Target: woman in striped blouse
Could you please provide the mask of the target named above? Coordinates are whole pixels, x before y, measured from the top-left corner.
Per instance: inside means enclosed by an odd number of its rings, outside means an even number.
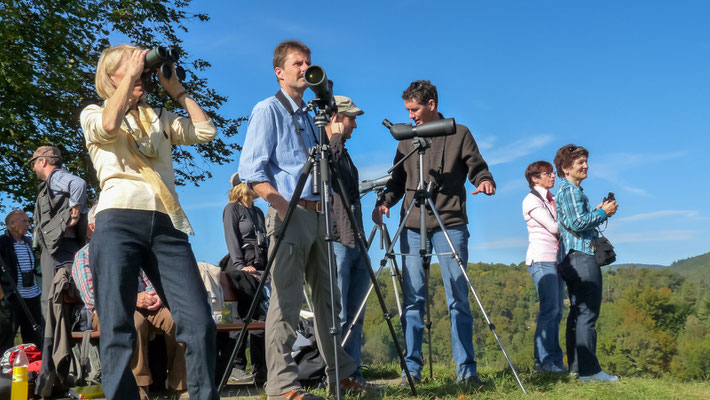
[[[596,356],[596,322],[599,316],[602,294],[602,275],[591,245],[591,240],[598,236],[598,227],[617,212],[618,206],[615,200],[603,202],[595,208],[591,207],[588,199],[580,185],[583,180],[587,178],[588,168],[588,151],[581,146],[567,145],[558,150],[554,162],[561,181],[555,200],[561,237],[558,253],[558,271],[566,283],[570,300],[570,311],[567,322],[566,335],[567,354],[570,371],[579,375],[581,381],[618,381],[618,377],[610,375],[603,371]]]

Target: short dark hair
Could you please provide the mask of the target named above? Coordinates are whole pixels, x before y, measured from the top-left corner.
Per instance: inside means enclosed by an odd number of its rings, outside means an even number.
[[[433,100],[438,107],[438,93],[436,87],[428,80],[418,80],[411,83],[407,89],[403,91],[402,99],[406,101],[411,100],[416,100],[420,104],[425,105],[430,99]]]
[[[551,173],[553,170],[553,165],[546,161],[536,161],[527,166],[525,173],[525,177],[528,182],[530,188],[533,188],[535,185],[532,179],[535,176],[540,176],[544,172]]]
[[[589,153],[588,150],[583,147],[572,144],[568,144],[560,148],[557,152],[554,161],[555,166],[559,177],[564,178],[565,176],[564,169],[571,167],[574,161],[582,157],[588,157]]]
[[[301,52],[305,54],[310,58],[311,52],[309,48],[304,44],[297,40],[288,40],[282,42],[278,44],[274,50],[273,65],[274,68],[278,67],[283,68],[288,55],[289,51],[294,50]]]

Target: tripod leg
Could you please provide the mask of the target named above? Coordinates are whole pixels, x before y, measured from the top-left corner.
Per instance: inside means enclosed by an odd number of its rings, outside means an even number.
[[[482,312],[488,326],[494,336],[516,379],[523,393],[527,394],[525,389],[507,353],[504,348],[502,343],[496,332],[494,324],[491,321],[483,305],[466,272],[466,267],[459,255],[456,251],[449,235],[430,197],[427,200],[431,208],[445,238],[455,260],[462,272],[466,282]]]
[[[383,317],[387,324],[402,367],[405,373],[413,395],[416,396],[416,391],[413,380],[405,361],[403,353],[392,324],[391,320],[391,316],[387,308],[381,291],[377,282],[377,277],[373,271],[371,262],[367,252],[367,244],[364,238],[364,233],[357,227],[359,226],[353,214],[350,202],[347,196],[342,196],[343,203],[358,244],[363,260],[365,260],[372,285],[383,313]],[[341,178],[337,169],[331,163],[330,167],[332,176],[336,178],[337,183],[340,193],[347,193],[347,190]],[[402,231],[404,224],[399,227],[398,234]],[[389,247],[388,253],[392,251],[392,246]]]

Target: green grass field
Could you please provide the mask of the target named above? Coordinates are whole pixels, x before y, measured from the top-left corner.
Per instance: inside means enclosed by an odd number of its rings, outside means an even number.
[[[373,383],[376,389],[373,393],[362,396],[344,396],[344,398],[380,399],[408,399],[413,398],[436,399],[524,399],[535,398],[554,399],[637,400],[662,399],[710,399],[710,382],[684,382],[670,378],[627,378],[622,376],[619,383],[586,383],[570,377],[536,373],[529,370],[517,371],[528,394],[523,393],[510,370],[500,371],[489,371],[481,368],[481,377],[490,383],[482,388],[467,387],[457,384],[452,366],[434,365],[434,380],[428,380],[428,370],[424,370],[425,380],[417,387],[417,397],[413,396],[408,388],[399,388],[399,373],[397,367],[393,365],[370,367],[365,374],[369,382]],[[314,392],[325,397],[325,390],[319,390]]]

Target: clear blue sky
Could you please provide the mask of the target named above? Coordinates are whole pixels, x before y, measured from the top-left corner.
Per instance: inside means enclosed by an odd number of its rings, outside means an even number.
[[[271,64],[273,46],[285,39],[300,39],[312,49],[312,62],[323,66],[335,84],[335,93],[350,96],[365,112],[348,146],[364,180],[381,176],[391,165],[397,143],[380,124],[384,117],[394,122],[409,122],[400,94],[413,80],[429,79],[438,87],[441,112],[470,128],[499,186],[495,197],[468,196],[470,262],[520,263],[525,257],[527,234],[521,211],[521,201],[529,190],[522,172],[529,163],[543,159],[551,162],[558,147],[573,142],[590,150],[590,177],[581,184],[595,205],[611,190],[621,206],[605,232],[617,249],[618,262],[665,264],[710,251],[707,162],[710,144],[710,1],[657,2],[653,1],[453,1],[261,2],[193,1],[192,10],[209,14],[212,21],[190,25],[184,43],[191,56],[206,59],[214,65],[205,74],[211,86],[230,98],[221,111],[231,117],[247,116],[255,103],[275,93],[277,88]],[[216,262],[226,253],[221,222],[222,211],[227,198],[228,178],[238,168],[236,164],[213,168],[215,179],[198,187],[179,188],[180,199],[198,234],[191,239],[198,261]],[[367,233],[372,227],[369,217],[375,197],[372,193],[363,199]],[[398,224],[398,206],[387,223],[393,232]],[[236,141],[243,143],[247,128],[244,124]],[[383,253],[373,252],[373,264]]]

